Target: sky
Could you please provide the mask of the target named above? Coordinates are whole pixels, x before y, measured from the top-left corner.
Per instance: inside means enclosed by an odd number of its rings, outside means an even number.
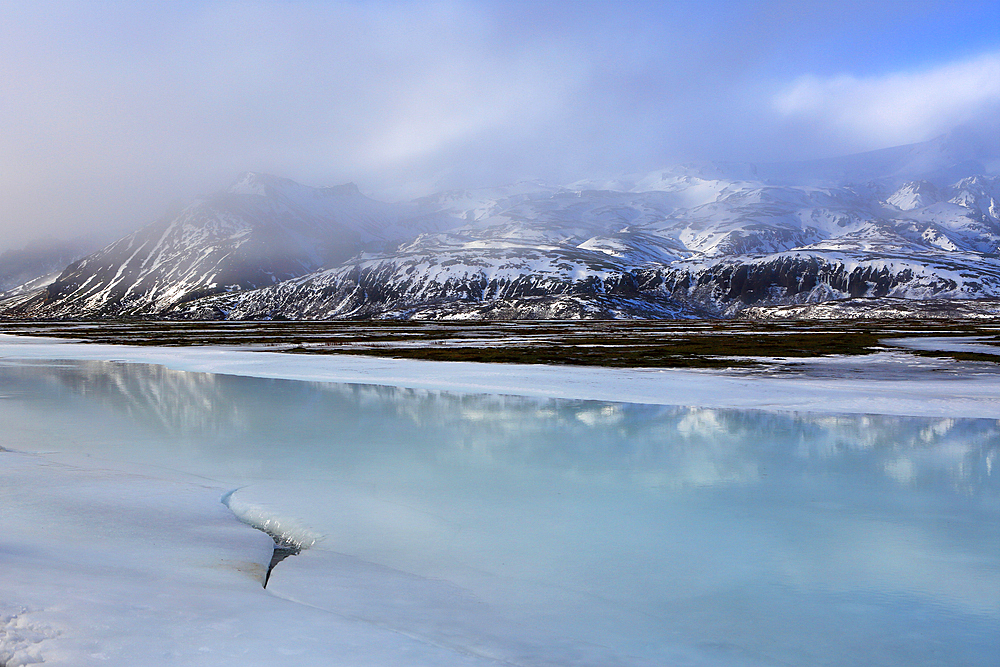
[[[196,195],[224,188],[242,171],[263,171],[317,186],[353,181],[372,197],[404,199],[448,188],[483,187],[534,178],[559,183],[646,171],[686,161],[711,160],[767,162],[819,158],[923,141],[960,126],[995,118],[1000,110],[1000,1],[819,2],[782,0],[673,2],[472,0],[226,1],[176,0],[166,2],[0,1],[0,252],[39,237],[110,236],[135,230]]]

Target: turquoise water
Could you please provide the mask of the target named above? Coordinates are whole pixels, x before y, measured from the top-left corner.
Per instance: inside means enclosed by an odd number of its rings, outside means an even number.
[[[67,452],[210,478],[237,490],[233,497],[322,537],[316,546],[278,566],[267,589],[274,595],[519,665],[706,664],[743,665],[996,665],[1000,642],[1000,424],[992,420],[808,414],[453,394],[362,385],[292,382],[171,371],[155,366],[98,362],[32,363],[0,363],[0,447],[29,451]]]

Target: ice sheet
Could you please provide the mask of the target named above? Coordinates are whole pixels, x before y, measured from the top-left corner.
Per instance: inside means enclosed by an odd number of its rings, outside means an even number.
[[[264,590],[260,585],[273,544],[267,536],[236,521],[219,501],[223,488],[203,480],[130,465],[81,457],[75,463],[57,462],[42,456],[0,451],[0,528],[0,663],[10,667],[39,663],[59,665],[313,665],[480,665],[492,663],[327,610],[291,603]]]
[[[2,439],[0,479],[0,655],[11,667],[41,658],[53,664],[110,664],[631,665],[991,664],[1000,647],[1000,505],[996,473],[1000,456],[1000,425],[993,419],[961,420],[948,409],[992,418],[997,396],[992,376],[923,382],[842,379],[794,380],[695,373],[609,372],[594,378],[584,369],[506,368],[217,350],[169,350],[13,342],[0,356],[37,359],[34,363],[0,362]],[[219,500],[231,491],[241,510],[323,536],[312,548],[278,566],[266,591],[259,586],[271,541],[230,514]],[[693,385],[689,398],[768,407],[767,411],[670,406],[667,400]],[[647,397],[646,405],[551,399],[572,392]],[[893,416],[900,400],[915,407],[936,388],[938,417]],[[260,379],[265,375],[366,378],[366,386]],[[165,362],[186,372],[135,364],[44,361],[77,356]],[[883,415],[833,414],[831,404],[877,400]],[[793,414],[786,399],[824,409]],[[233,375],[190,372],[218,364]]]
[[[1000,355],[1000,348],[990,336],[922,336],[908,338],[886,339],[886,343],[911,349],[927,351],[941,351],[964,352],[991,355]]]

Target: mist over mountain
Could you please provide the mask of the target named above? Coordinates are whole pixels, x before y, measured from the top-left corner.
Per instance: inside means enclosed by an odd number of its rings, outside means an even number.
[[[65,240],[51,239],[40,239],[28,244],[22,248],[6,250],[0,254],[0,298],[14,295],[31,289],[36,280],[42,280],[50,274],[61,272],[67,264],[89,253],[96,244],[84,239]]]
[[[956,126],[989,127],[1000,115],[1000,7],[994,0],[907,2],[679,2],[576,2],[319,0],[234,2],[114,3],[66,0],[53,3],[0,3],[4,103],[0,112],[0,253],[36,238],[93,235],[112,240],[162,216],[176,202],[224,189],[240,171],[277,174],[314,186],[352,181],[375,199],[398,201],[455,189],[475,189],[536,178],[559,185],[652,170],[693,160],[775,163],[849,154],[928,140]]]
[[[247,173],[222,192],[209,196],[70,265],[49,285],[0,300],[3,315],[10,317],[148,317],[230,319],[732,317],[752,309],[865,297],[969,300],[1000,296],[1000,151],[993,142],[964,127],[928,142],[826,160],[771,164],[695,163],[606,181],[584,181],[562,186],[525,182],[494,188],[444,192],[397,205],[365,197],[353,184],[316,189],[274,176]]]

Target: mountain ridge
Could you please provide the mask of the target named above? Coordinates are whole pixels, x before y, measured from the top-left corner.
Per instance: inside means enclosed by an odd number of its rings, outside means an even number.
[[[154,317],[264,319],[395,318],[497,318],[734,317],[748,309],[821,302],[852,297],[978,299],[1000,296],[1000,178],[984,169],[991,155],[960,131],[924,143],[791,166],[714,164],[676,167],[609,182],[581,181],[564,187],[526,181],[505,187],[443,192],[398,205],[367,198],[354,183],[315,189],[281,177],[246,172],[225,191],[196,200],[177,216],[164,218],[67,267],[49,287],[13,301],[0,301],[0,313],[9,317]]]

